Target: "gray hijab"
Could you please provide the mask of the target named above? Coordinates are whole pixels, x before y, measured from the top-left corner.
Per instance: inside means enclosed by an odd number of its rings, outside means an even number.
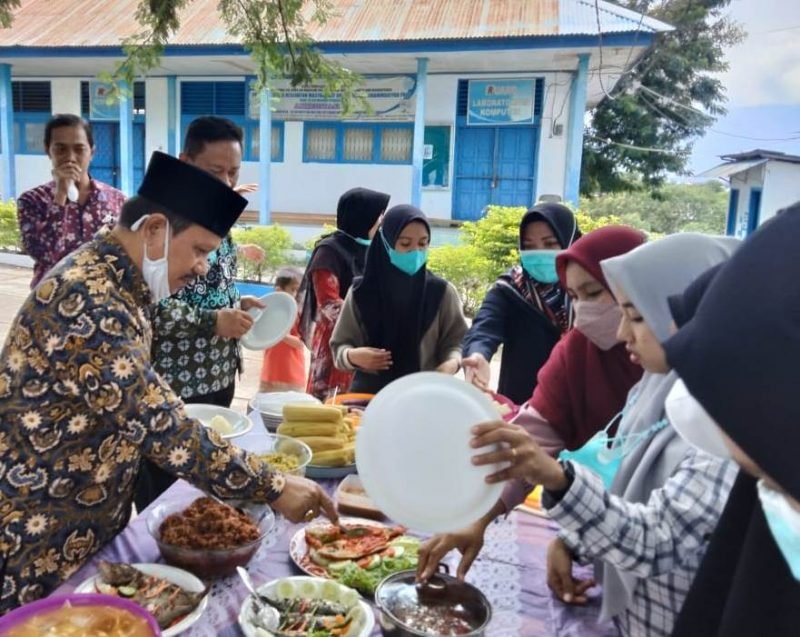
[[[667,237],[641,246],[626,254],[602,261],[601,266],[612,290],[621,290],[636,308],[658,340],[662,344],[670,335],[671,316],[667,301],[669,296],[681,292],[703,272],[730,257],[742,241],[734,238],[684,233]],[[612,484],[611,493],[629,502],[642,503],[647,501],[652,491],[664,485],[690,448],[671,426],[667,426],[634,449],[623,461]],[[666,397],[678,377],[674,371],[664,374],[646,372],[639,383],[630,390],[628,407],[617,433],[626,434],[644,431],[665,417],[664,406]],[[614,566],[601,563],[595,565],[597,579],[602,576],[604,594],[601,620],[607,620],[621,613],[629,605],[639,578]]]

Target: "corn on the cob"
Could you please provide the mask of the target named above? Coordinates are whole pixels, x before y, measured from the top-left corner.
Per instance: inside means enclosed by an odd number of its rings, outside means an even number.
[[[340,423],[343,418],[343,413],[337,406],[315,405],[304,405],[285,405],[283,408],[283,417],[286,422],[327,422]]]
[[[354,443],[349,443],[340,449],[334,450],[315,452],[312,457],[311,464],[319,466],[340,466],[350,464],[354,461]]]
[[[346,436],[338,435],[336,436],[299,436],[295,438],[301,441],[308,445],[312,450],[314,452],[329,451],[343,448],[349,440]]]
[[[306,423],[282,422],[277,429],[277,434],[286,435],[291,437],[312,436],[336,436],[340,434],[346,434],[347,430],[342,428],[339,424],[335,423],[311,422]]]

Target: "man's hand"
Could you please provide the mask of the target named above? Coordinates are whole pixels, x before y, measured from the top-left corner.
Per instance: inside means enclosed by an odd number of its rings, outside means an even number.
[[[461,363],[464,369],[465,377],[466,381],[474,385],[485,392],[488,389],[491,376],[491,369],[490,364],[482,354],[475,353],[464,358]]]
[[[227,308],[218,310],[215,331],[215,335],[223,338],[238,339],[248,332],[254,322],[252,316],[245,311],[236,309]]]
[[[238,253],[244,258],[257,264],[263,263],[266,255],[264,249],[257,245],[253,244],[243,244],[238,246]]]
[[[242,296],[240,300],[240,306],[241,310],[246,311],[253,309],[264,309],[265,305],[260,299],[254,296]]]
[[[69,186],[73,183],[77,186],[81,182],[82,172],[80,167],[76,162],[68,161],[53,168],[52,173],[54,179],[56,183],[56,188],[54,196],[55,202],[59,205],[65,205],[67,198]]]
[[[384,371],[390,369],[392,365],[392,354],[387,350],[368,347],[361,347],[349,350],[347,354],[348,359],[351,365],[360,369],[368,371]]]
[[[322,513],[331,520],[334,524],[338,524],[338,514],[334,504],[325,492],[317,483],[302,477],[287,474],[285,485],[281,494],[271,506],[292,523],[309,522]]]
[[[547,556],[547,582],[548,586],[558,599],[567,604],[584,605],[588,600],[586,592],[596,585],[593,579],[585,580],[580,580],[573,578],[572,573],[573,558],[568,548],[560,538],[555,538],[548,547]]]
[[[252,183],[247,184],[240,184],[234,187],[233,189],[236,193],[241,194],[252,193],[258,191],[258,184]]]

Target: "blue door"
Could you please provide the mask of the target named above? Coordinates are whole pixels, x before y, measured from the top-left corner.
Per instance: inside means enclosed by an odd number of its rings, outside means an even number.
[[[119,126],[118,122],[92,122],[92,126],[95,144],[95,154],[91,167],[91,173],[94,178],[115,187],[119,188],[121,180],[120,171],[121,162],[120,157]],[[134,190],[138,189],[144,174],[145,135],[145,124],[135,122],[133,126],[134,174]]]
[[[739,189],[731,189],[730,191],[726,233],[730,236],[736,236],[736,231],[738,214],[739,194]]]
[[[758,228],[760,217],[760,208],[762,192],[760,188],[752,188],[750,194],[748,214],[747,233],[748,236]]]
[[[537,126],[479,127],[468,127],[462,124],[458,128],[456,142],[455,184],[453,200],[453,218],[461,220],[475,220],[481,218],[487,205],[518,206],[530,206],[533,202],[535,187],[535,170],[539,130]]]

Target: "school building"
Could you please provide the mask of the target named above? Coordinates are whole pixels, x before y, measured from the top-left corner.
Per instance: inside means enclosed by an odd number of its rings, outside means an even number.
[[[308,27],[321,52],[362,76],[371,109],[342,117],[340,100],[324,96],[320,86],[292,87],[278,80],[271,108],[252,91],[254,66],[247,52],[224,31],[215,0],[193,0],[182,13],[181,26],[166,48],[159,68],[133,85],[132,97],[109,107],[97,73],[110,70],[121,59],[120,41],[138,30],[134,17],[137,0],[23,0],[10,29],[0,30],[0,143],[2,170],[0,197],[8,198],[49,179],[50,167],[42,145],[44,123],[53,113],[76,112],[93,121],[96,143],[92,175],[133,194],[153,150],[178,153],[186,125],[195,117],[212,113],[234,119],[246,132],[241,183],[258,182],[260,190],[250,196],[250,218],[265,223],[275,220],[288,225],[318,224],[332,215],[339,195],[349,187],[364,186],[391,193],[393,203],[412,202],[443,224],[479,218],[489,204],[529,206],[542,197],[577,202],[585,115],[669,26],[602,0],[333,0],[333,17],[325,24]]]

